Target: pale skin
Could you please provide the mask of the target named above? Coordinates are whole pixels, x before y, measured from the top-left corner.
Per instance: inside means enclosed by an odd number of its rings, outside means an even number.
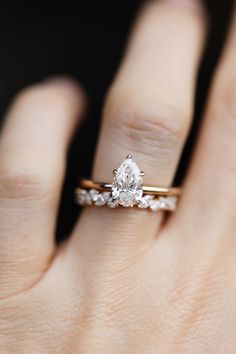
[[[213,79],[209,98],[196,148],[183,185],[183,194],[176,212],[163,224],[163,214],[134,209],[85,208],[71,235],[65,243],[57,248],[55,244],[55,224],[65,170],[66,153],[70,139],[85,108],[85,96],[81,88],[70,80],[64,78],[46,81],[26,89],[17,96],[8,111],[0,140],[0,354],[31,354],[54,353],[111,354],[232,354],[236,353],[236,222],[235,214],[236,184],[236,21],[233,21],[223,54]],[[145,171],[144,184],[171,186],[192,120],[196,78],[206,34],[207,20],[199,1],[152,1],[141,10],[133,30],[124,59],[106,99],[100,136],[96,153],[92,179],[110,181],[113,169],[118,167],[127,154],[132,154],[140,169]]]

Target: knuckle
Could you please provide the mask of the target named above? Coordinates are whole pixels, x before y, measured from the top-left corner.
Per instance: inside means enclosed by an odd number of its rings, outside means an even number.
[[[188,128],[187,120],[181,112],[176,108],[170,105],[157,100],[154,102],[136,102],[123,98],[119,99],[112,97],[108,99],[105,109],[105,116],[109,120],[112,127],[119,130],[127,140],[135,143],[136,144],[146,145],[150,148],[149,146],[167,148],[174,148],[172,147],[183,142],[187,132]]]
[[[35,172],[20,172],[7,172],[0,176],[0,196],[3,201],[4,199],[11,200],[20,200],[18,201],[27,200],[34,200],[47,199],[48,194],[49,196],[48,184],[40,174]]]

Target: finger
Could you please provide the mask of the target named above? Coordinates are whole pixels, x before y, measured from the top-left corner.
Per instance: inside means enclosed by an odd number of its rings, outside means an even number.
[[[236,16],[234,16],[230,33],[224,53],[214,78],[208,106],[206,111],[205,118],[194,159],[185,185],[180,214],[181,220],[185,219],[191,221],[184,226],[188,227],[191,223],[191,228],[198,231],[198,240],[207,237],[206,232],[202,232],[203,228],[215,236],[207,238],[211,241],[220,239],[216,235],[227,236],[232,235],[232,222],[235,226],[236,177],[236,111],[236,103],[235,99],[236,89]]]
[[[1,296],[5,296],[9,293],[16,292],[21,288],[26,287],[38,278],[48,265],[54,251],[54,233],[57,210],[61,187],[65,170],[65,163],[66,151],[69,139],[74,129],[83,106],[82,93],[75,83],[67,79],[53,79],[26,89],[16,97],[7,115],[5,124],[0,139],[0,272],[0,290]]]
[[[204,18],[201,5],[198,1],[192,2],[192,6],[188,6],[186,2],[174,1],[155,1],[148,4],[137,21],[133,35],[126,55],[106,101],[101,133],[97,150],[93,174],[93,179],[99,181],[112,181],[112,169],[118,167],[127,154],[132,154],[141,171],[145,171],[144,184],[169,186],[172,182],[190,124],[193,107],[195,80],[204,36]],[[101,249],[103,243],[119,245],[119,249],[130,244],[137,252],[137,245],[143,246],[148,244],[155,237],[159,220],[156,214],[147,211],[123,208],[112,210],[104,208],[87,208],[84,213],[75,232],[78,236],[79,243],[88,245],[91,239],[91,248],[96,248],[96,239]],[[86,233],[86,240],[82,239]]]

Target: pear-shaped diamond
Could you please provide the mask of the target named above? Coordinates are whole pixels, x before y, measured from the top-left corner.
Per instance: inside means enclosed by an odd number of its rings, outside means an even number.
[[[143,191],[143,182],[139,168],[130,155],[128,155],[126,159],[121,164],[117,171],[114,171],[115,176],[112,185],[112,195],[113,199],[117,201],[121,205],[125,207],[131,207],[139,203],[142,197]]]

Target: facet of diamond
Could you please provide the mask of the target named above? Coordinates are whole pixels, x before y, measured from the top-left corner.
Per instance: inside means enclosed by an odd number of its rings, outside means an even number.
[[[122,163],[116,172],[112,185],[112,195],[113,199],[117,201],[121,205],[125,207],[131,207],[138,204],[141,200],[143,192],[143,182],[140,171],[137,165],[131,156],[127,156],[127,157]]]
[[[97,206],[102,206],[106,204],[106,201],[103,195],[104,194],[99,194],[96,199],[95,204]]]
[[[150,203],[150,208],[152,211],[156,211],[160,209],[161,203],[159,199],[153,199]]]
[[[88,192],[86,191],[88,190],[79,189],[77,193],[77,200],[78,204],[83,205],[89,205],[91,204],[91,200]]]
[[[140,203],[138,205],[139,208],[141,208],[145,209],[149,207],[150,206],[150,202],[153,200],[154,196],[150,195],[146,195],[142,197]]]

